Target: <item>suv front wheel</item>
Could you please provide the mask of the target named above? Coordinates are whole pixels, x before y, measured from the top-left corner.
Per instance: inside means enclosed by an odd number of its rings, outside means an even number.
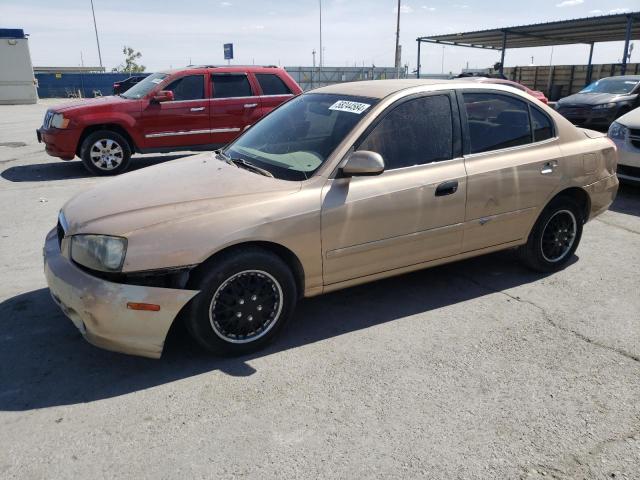
[[[116,132],[109,130],[99,130],[88,135],[83,142],[80,151],[82,160],[85,167],[93,174],[102,176],[119,174],[125,171],[129,165],[131,154],[131,150],[128,142],[123,136]]]

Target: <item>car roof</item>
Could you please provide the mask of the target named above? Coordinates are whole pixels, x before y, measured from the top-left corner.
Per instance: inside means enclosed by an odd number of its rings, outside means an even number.
[[[173,74],[181,72],[194,71],[201,71],[205,70],[217,73],[243,73],[247,72],[260,73],[275,73],[283,68],[271,65],[267,66],[245,65],[222,66],[210,65],[190,65],[182,68],[164,70],[158,73]]]
[[[312,93],[335,94],[359,96],[382,99],[390,95],[403,90],[415,87],[425,86],[434,87],[433,90],[444,89],[448,89],[458,87],[478,88],[480,86],[492,87],[507,91],[522,91],[506,84],[496,84],[498,83],[487,84],[483,82],[474,81],[467,78],[461,78],[459,79],[404,79],[360,81],[336,84],[311,90]]]

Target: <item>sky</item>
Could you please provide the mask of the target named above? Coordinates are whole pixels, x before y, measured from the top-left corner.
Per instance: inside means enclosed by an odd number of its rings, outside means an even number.
[[[167,2],[160,0],[94,0],[95,11],[103,63],[108,70],[123,62],[122,46],[127,45],[142,53],[141,63],[150,71],[180,67],[189,64],[224,64],[223,43],[234,43],[235,64],[272,64],[284,66],[307,66],[313,64],[312,50],[319,51],[319,0],[183,0]],[[401,27],[402,62],[415,70],[417,46],[415,39],[420,36],[485,29],[640,10],[640,0],[541,0],[525,2],[510,0],[402,0]],[[94,66],[99,64],[90,0],[0,0],[0,28],[23,28],[28,34],[32,61],[35,66],[76,66],[81,64]],[[397,0],[322,0],[324,66],[393,66],[396,23]],[[439,73],[443,71],[457,73],[468,64],[469,68],[485,68],[500,60],[498,52],[423,44],[421,66],[424,73]],[[588,45],[573,45],[541,48],[506,50],[505,66],[523,65],[582,64],[588,60]],[[623,48],[622,42],[596,43],[593,63],[620,62]],[[640,45],[636,45],[631,61],[640,61]]]

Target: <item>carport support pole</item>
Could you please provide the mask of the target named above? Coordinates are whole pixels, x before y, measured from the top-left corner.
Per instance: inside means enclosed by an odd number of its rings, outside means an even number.
[[[629,50],[629,46],[631,35],[632,30],[633,18],[630,14],[627,17],[627,23],[626,28],[624,50],[622,59],[621,76],[626,74],[627,63]]]
[[[501,50],[500,72],[500,73],[503,77],[504,73],[504,66],[505,52],[507,44],[507,32],[503,30],[502,52]]]
[[[416,74],[416,78],[420,79],[420,70],[421,50],[421,40],[419,39],[417,39],[418,43],[417,50],[417,61]]]
[[[590,45],[590,49],[588,62],[586,76],[586,85],[588,85],[591,83],[592,75],[592,61],[594,46],[594,45],[593,41]]]

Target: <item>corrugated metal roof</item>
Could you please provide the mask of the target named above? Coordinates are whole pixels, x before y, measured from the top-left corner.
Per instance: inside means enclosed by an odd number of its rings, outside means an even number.
[[[624,40],[629,16],[633,18],[631,39],[640,39],[640,12],[625,13],[599,16],[543,23],[450,34],[420,37],[416,40],[446,44],[501,50],[503,42],[503,33],[507,33],[507,48],[517,48],[545,46],[616,41]]]

